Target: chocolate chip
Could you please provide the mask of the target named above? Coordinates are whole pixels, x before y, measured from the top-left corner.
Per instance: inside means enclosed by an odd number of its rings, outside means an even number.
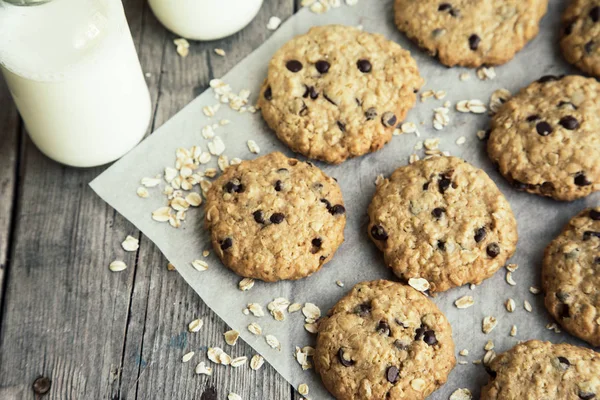
[[[283,184],[281,180],[277,180],[274,185],[274,187],[275,191],[279,192],[280,191],[283,189]]]
[[[431,183],[427,182],[424,184],[423,183],[423,187],[422,187],[424,191],[427,191],[429,187],[429,184]]]
[[[437,28],[432,31],[432,37],[437,38],[441,36],[446,33],[446,30],[441,28]]]
[[[296,73],[300,71],[303,67],[302,63],[296,60],[291,60],[286,63],[286,68],[290,71],[294,73]]]
[[[390,328],[389,324],[385,321],[380,321],[376,329],[378,333],[383,335],[388,336],[390,335]]]
[[[598,221],[600,221],[600,211],[599,211],[592,209],[589,213],[589,217],[593,220]]]
[[[597,256],[594,260],[594,264],[600,265],[600,255],[598,258]]]
[[[492,379],[495,379],[497,376],[497,372],[491,369],[489,366],[485,366],[485,370]]]
[[[587,54],[591,54],[593,51],[594,46],[595,42],[592,40],[591,40],[584,45],[584,50]]]
[[[399,378],[399,370],[396,366],[391,366],[387,369],[386,374],[387,381],[393,384],[397,382]]]
[[[43,395],[50,391],[51,385],[51,381],[50,379],[46,377],[40,376],[33,382],[32,387],[33,391],[38,395]]]
[[[400,350],[407,351],[409,348],[409,346],[405,343],[398,339],[394,341],[394,346]]]
[[[384,241],[388,239],[388,235],[384,228],[382,226],[378,225],[374,225],[371,229],[371,234],[373,238],[380,241]]]
[[[435,333],[433,330],[428,330],[424,332],[424,336],[423,337],[424,342],[430,346],[432,346],[438,343]]]
[[[263,95],[265,99],[269,101],[272,100],[272,90],[270,86],[264,91]]]
[[[500,253],[501,250],[500,249],[499,245],[496,243],[492,243],[488,245],[486,249],[486,252],[489,257],[493,258],[497,257]]]
[[[444,194],[449,187],[450,187],[452,182],[451,181],[450,179],[446,177],[442,177],[438,182],[438,188],[440,192],[440,193]]]
[[[377,110],[373,107],[372,107],[365,111],[365,116],[368,121],[371,120],[375,119],[375,118],[377,115]]]
[[[560,101],[558,105],[559,108],[566,107],[568,107],[574,110],[577,110],[577,108],[573,103],[566,101]]]
[[[312,245],[315,251],[314,250],[313,254],[317,252],[320,248],[321,250],[322,244],[323,242],[321,238],[314,238],[311,242]]]
[[[236,181],[231,181],[227,182],[224,186],[224,190],[228,193],[240,193],[244,191],[244,187],[239,181],[235,180]]]
[[[340,362],[343,366],[348,367],[352,366],[356,363],[352,360],[348,360],[344,358],[344,352],[342,348],[340,348],[338,352],[338,357]]]
[[[408,328],[408,326],[404,324],[405,323],[400,320],[401,319],[395,318],[395,322],[400,326],[403,328]]]
[[[588,186],[592,184],[592,182],[588,180],[584,173],[582,171],[575,176],[574,181],[575,185],[580,186]]]
[[[355,313],[364,318],[365,317],[369,315],[371,311],[371,307],[370,304],[364,303],[355,307],[354,312]]]
[[[559,317],[563,319],[570,318],[570,306],[566,304],[563,303],[558,305],[558,313]]]
[[[437,242],[437,246],[439,250],[444,251],[446,250],[446,242],[442,240],[440,240]]]
[[[485,227],[481,227],[475,231],[474,240],[478,243],[484,240],[487,234]]]
[[[308,113],[308,108],[304,102],[303,101],[302,107],[298,113],[299,116],[306,116]]]
[[[232,247],[233,242],[232,238],[225,238],[220,242],[220,246],[221,250],[225,251],[230,248]]]
[[[415,332],[415,341],[422,340],[424,336],[424,334],[426,330],[424,326],[422,324],[422,326],[416,329]]]
[[[270,220],[273,224],[278,224],[282,223],[285,218],[284,214],[280,213],[275,213],[271,215]]]
[[[512,184],[513,187],[518,190],[523,191],[528,189],[529,185],[525,183],[513,179]]]
[[[439,5],[438,10],[439,11],[447,11],[451,9],[452,9],[452,5],[448,3],[443,3]]]
[[[589,15],[593,22],[598,22],[600,19],[600,6],[595,6],[590,10]]]
[[[327,73],[330,67],[330,63],[327,61],[323,60],[319,60],[315,65],[316,68],[319,73],[323,74]]]
[[[253,215],[255,222],[260,223],[262,223],[261,224],[265,222],[263,212],[260,210],[258,210],[254,212]]]
[[[572,20],[574,21],[569,21],[564,27],[564,33],[565,35],[569,35],[572,33],[574,26],[576,22],[576,21]]]
[[[324,98],[330,103],[337,106],[337,104],[330,98],[324,93],[323,94]]]
[[[433,209],[432,214],[436,219],[440,219],[446,211],[446,209],[444,208],[438,208],[440,207]]]
[[[570,294],[561,291],[559,293],[558,291],[555,295],[558,300],[563,303],[567,303],[566,302],[570,296],[568,295]]]
[[[329,209],[330,214],[335,215],[341,215],[345,214],[345,210],[346,211],[344,206],[340,204],[336,204]]]
[[[397,121],[397,117],[391,112],[385,112],[382,116],[382,122],[384,126],[388,127],[392,127],[396,125]]]
[[[315,88],[312,86],[306,86],[306,89],[303,95],[303,98],[306,98],[310,96],[310,98],[314,100],[318,98],[319,95]]]
[[[346,125],[343,123],[339,121],[337,121],[337,125],[342,132],[345,132],[346,130]]]
[[[596,396],[594,393],[581,391],[578,394],[579,398],[582,400],[591,400],[596,398]]]
[[[592,237],[600,238],[600,232],[592,231],[585,231],[583,235],[583,240],[586,241],[591,240]]]
[[[554,192],[555,191],[555,187],[553,183],[551,182],[543,182],[540,186],[540,191],[545,194],[550,194]]]
[[[551,126],[548,122],[543,121],[536,124],[536,129],[538,134],[542,136],[547,136],[553,132],[553,130]]]
[[[558,358],[559,363],[560,363],[562,368],[564,369],[568,369],[571,365],[570,361],[567,358],[560,356]]]
[[[456,17],[460,16],[460,11],[456,9],[452,8],[449,13],[452,17]]]
[[[357,67],[360,71],[364,73],[368,73],[372,70],[372,66],[370,62],[368,60],[364,59],[360,59],[357,63]]]
[[[330,202],[326,199],[322,198],[324,199],[320,199],[320,202],[324,204],[325,204],[326,208],[329,210],[330,210],[332,206]]]
[[[553,81],[556,81],[560,79],[559,77],[552,75],[546,75],[544,76],[543,76],[536,82],[541,83],[545,83]]]
[[[561,118],[559,122],[560,125],[569,130],[573,130],[578,129],[580,125],[577,119],[572,116],[566,116],[562,118]]]
[[[481,39],[478,35],[474,34],[472,34],[469,38],[469,45],[470,49],[474,51],[477,50],[478,47],[480,43]]]
[[[531,115],[526,118],[527,123],[528,122],[532,122],[536,121],[540,119],[540,116],[536,114],[532,115]]]

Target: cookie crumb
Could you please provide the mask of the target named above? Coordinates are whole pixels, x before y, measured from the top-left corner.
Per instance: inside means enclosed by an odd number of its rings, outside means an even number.
[[[282,21],[279,17],[275,16],[271,16],[268,22],[267,27],[268,30],[274,31],[278,29],[282,22]]]

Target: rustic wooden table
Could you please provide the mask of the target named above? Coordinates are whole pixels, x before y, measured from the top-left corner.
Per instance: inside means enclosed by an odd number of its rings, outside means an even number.
[[[47,389],[47,377],[51,384],[43,399],[178,399],[225,400],[230,392],[238,393],[244,399],[288,399],[301,398],[268,364],[256,372],[246,368],[216,368],[212,377],[194,375],[194,365],[180,362],[185,350],[224,345],[223,334],[228,328],[200,299],[178,274],[167,270],[167,262],[158,249],[128,222],[96,196],[87,184],[105,168],[77,169],[64,167],[43,156],[28,138],[4,82],[0,80],[0,260],[0,400],[40,399],[40,393]],[[205,43],[192,43],[189,56],[183,59],[177,55],[172,41],[175,37],[160,25],[144,0],[124,0],[127,16],[152,96],[154,111],[150,131],[155,130],[206,88],[211,78],[220,77],[262,43],[271,33],[265,26],[273,14],[285,20],[299,8],[294,0],[266,0],[255,20],[241,32],[227,39]],[[110,273],[107,265],[121,254],[120,243],[127,234],[140,238],[140,249],[125,259],[130,268],[120,274]],[[206,324],[200,333],[187,336],[187,324],[198,316]],[[234,355],[253,355],[249,346],[239,342]],[[212,51],[222,47],[228,55],[220,58]]]

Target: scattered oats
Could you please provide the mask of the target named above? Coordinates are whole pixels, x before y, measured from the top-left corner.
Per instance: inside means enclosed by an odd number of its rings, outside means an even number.
[[[157,178],[143,178],[141,181],[141,183],[144,187],[149,188],[155,187],[157,186],[161,183],[161,179]]]
[[[496,358],[496,354],[494,350],[488,350],[485,354],[483,360],[482,360],[484,365],[488,365]]]
[[[281,25],[282,21],[279,17],[275,16],[271,16],[269,20],[267,25],[267,29],[270,30],[274,31],[275,30]]]
[[[281,350],[281,346],[280,343],[277,338],[273,335],[266,335],[265,338],[266,342],[271,348],[276,349],[279,351]]]
[[[439,145],[440,139],[438,138],[427,138],[423,143],[424,147],[428,150],[437,150]]]
[[[420,392],[421,391],[425,388],[426,384],[424,379],[418,378],[414,379],[413,379],[410,384],[413,389]]]
[[[494,343],[491,339],[487,341],[484,347],[484,350],[488,351],[494,349]]]
[[[144,187],[139,187],[136,191],[137,195],[141,198],[145,198],[149,197],[149,193],[147,189]]]
[[[480,140],[484,140],[486,138],[487,134],[488,133],[484,130],[478,130],[476,134],[477,136]]]
[[[223,171],[229,166],[229,161],[227,156],[225,155],[221,155],[218,159],[218,165],[220,170]]]
[[[229,393],[228,398],[228,400],[242,400],[242,398],[241,396],[237,394],[232,392],[233,393]]]
[[[203,127],[201,132],[203,137],[208,140],[214,138],[215,134],[213,127],[210,125],[206,125],[208,126]]]
[[[448,100],[444,102],[443,105],[445,108],[450,109],[450,108],[452,104],[449,100]]]
[[[541,291],[538,287],[534,286],[531,286],[529,289],[530,292],[535,295],[539,294]]]
[[[171,208],[169,207],[162,207],[152,212],[152,219],[159,222],[168,222],[171,215]]]
[[[307,354],[307,356],[311,357],[314,356],[315,350],[313,347],[309,346],[306,346],[302,348],[302,351]]]
[[[207,367],[205,363],[206,362],[200,362],[195,368],[195,373],[197,374],[201,374],[211,376],[213,371],[212,368],[213,367]]]
[[[230,330],[226,332],[225,331],[224,336],[225,340],[227,344],[233,346],[236,344],[239,337],[240,336],[238,331],[234,330]]]
[[[433,125],[435,130],[441,130],[450,123],[449,110],[449,108],[445,107],[440,107],[435,109],[434,110]]]
[[[271,314],[276,321],[284,321],[286,318],[286,316],[283,310],[279,309],[275,309],[269,312],[271,313]]]
[[[486,112],[487,108],[485,104],[480,100],[475,99],[471,100],[465,100],[459,101],[456,105],[456,110],[463,113],[469,113],[481,114]]]
[[[421,150],[423,147],[423,141],[420,141],[416,142],[413,148],[415,149],[413,150]]]
[[[214,178],[218,173],[218,171],[214,168],[207,168],[204,173],[205,176],[209,178]]]
[[[401,125],[401,131],[404,133],[413,133],[417,132],[417,125],[412,122],[406,122]]]
[[[171,263],[168,263],[167,265],[167,269],[168,271],[172,271],[176,270],[175,266]]]
[[[310,9],[313,13],[320,14],[321,14],[327,11],[328,9],[328,7],[322,3],[320,2],[316,2],[310,5]]]
[[[467,100],[461,100],[463,101],[459,101],[456,105],[456,110],[463,113],[469,113],[468,102]]]
[[[472,395],[469,389],[463,388],[455,390],[451,395],[450,394],[449,400],[470,400],[472,399]]]
[[[527,312],[532,312],[532,306],[529,301],[525,300],[524,303],[524,307]]]
[[[200,319],[195,319],[188,324],[188,331],[192,333],[193,333],[197,332],[201,330],[203,326],[203,321]]]
[[[511,328],[510,332],[510,336],[515,337],[517,334],[517,326],[515,325],[514,324]]]
[[[110,263],[109,268],[110,271],[115,272],[119,272],[124,270],[128,267],[127,266],[123,261],[118,261],[118,260]]]
[[[242,310],[242,311],[244,315],[248,315],[250,314],[250,310],[249,312],[248,308],[246,308]]]
[[[260,151],[260,149],[256,142],[253,140],[248,140],[247,143],[248,149],[249,149],[251,153],[258,154]]]
[[[302,312],[306,318],[306,322],[312,323],[319,319],[321,316],[321,312],[319,308],[315,304],[311,303],[305,303],[304,307],[302,308]]]
[[[223,49],[219,48],[215,48],[214,51],[217,55],[224,57],[226,54],[226,53]]]
[[[304,327],[309,333],[316,334],[318,330],[317,328],[317,324],[315,323],[307,323],[303,325],[305,326]]]
[[[495,328],[497,324],[497,319],[492,316],[488,316],[483,319],[482,324],[482,329],[483,333],[488,334]]]
[[[470,290],[475,290],[477,286],[478,285],[472,284],[470,284]]]
[[[498,89],[492,93],[490,100],[490,110],[494,115],[498,111],[503,104],[511,98],[511,92],[506,89]]]
[[[462,81],[465,81],[470,79],[470,76],[468,72],[464,72],[459,75],[459,79]]]
[[[195,353],[195,352],[192,351],[187,353],[182,357],[182,362],[185,363],[186,363],[192,359]]]
[[[202,199],[199,193],[195,192],[190,192],[192,193],[187,194],[185,198],[185,200],[189,205],[193,207],[197,207],[201,205],[202,203]]]
[[[460,365],[467,365],[468,363],[467,361],[463,360],[459,360],[458,363]]]
[[[561,331],[559,327],[556,323],[551,323],[547,325],[546,324],[546,328],[550,330],[552,330],[556,333],[561,333]],[[599,325],[600,323],[600,317],[597,322]]]
[[[201,260],[193,260],[191,264],[196,270],[202,272],[207,270],[208,269],[208,265],[205,261]]]
[[[469,352],[467,349],[464,349],[460,351],[459,354],[459,355],[464,356],[468,356]]]
[[[436,93],[432,90],[427,90],[421,93],[421,102],[425,102],[428,99],[434,96],[435,94]]]
[[[472,363],[475,365],[479,365],[483,362],[482,361],[481,359],[475,359],[477,360],[473,360]]]
[[[268,310],[272,312],[272,311],[277,310],[285,310],[290,305],[290,301],[284,298],[280,297],[276,298],[267,305]]]
[[[461,136],[456,140],[456,144],[458,145],[462,145],[466,142],[466,138],[465,136]]]
[[[177,177],[178,173],[177,169],[170,167],[166,167],[164,171],[164,180],[168,183],[170,183]]]
[[[248,311],[252,313],[255,317],[262,317],[265,315],[262,306],[258,303],[249,303],[247,306]]]
[[[510,271],[509,270],[506,274],[506,281],[509,285],[514,286],[516,285],[516,282],[514,280],[512,276],[512,272]]]
[[[247,327],[250,332],[255,335],[261,335],[262,333],[262,329],[258,323],[253,322]]]
[[[293,303],[288,307],[288,311],[289,313],[293,313],[298,311],[302,309],[302,305],[299,303]]]
[[[189,208],[189,204],[187,202],[184,198],[176,197],[170,202],[171,206],[175,211],[179,211],[186,210]]]
[[[244,291],[248,291],[249,290],[253,287],[255,282],[254,279],[250,278],[243,278],[239,283],[238,285],[240,290]]]
[[[455,306],[459,309],[465,309],[470,307],[474,305],[474,300],[472,296],[463,296],[455,301]]]
[[[307,384],[303,383],[298,386],[298,393],[304,396],[308,395],[309,391],[309,388]]]
[[[233,359],[231,361],[230,365],[235,368],[239,367],[246,364],[247,362],[247,357],[245,356],[241,356]]]
[[[210,153],[217,156],[222,154],[225,149],[225,145],[221,138],[217,136],[213,139],[213,141],[208,143],[208,148]]]
[[[426,291],[430,288],[430,284],[429,283],[426,279],[422,278],[411,278],[408,280],[408,284],[415,289],[421,292],[425,292]]]
[[[375,181],[375,185],[378,186],[385,181],[383,174],[378,174]]]
[[[447,91],[442,90],[440,90],[435,92],[434,97],[439,100],[444,99],[447,93],[445,92]]]
[[[298,348],[296,345],[294,354],[297,362],[302,366],[303,370],[307,370],[312,368],[312,364],[308,361],[309,353],[303,349]]]
[[[511,313],[514,312],[515,308],[515,301],[511,298],[509,298],[505,303],[506,310]]]
[[[496,77],[496,73],[494,67],[487,67],[483,66],[483,67],[478,68],[476,72],[477,77],[481,80],[491,80],[495,78]]]
[[[173,41],[176,46],[176,50],[179,55],[183,58],[187,57],[189,53],[189,47],[190,47],[189,43],[186,39],[182,38],[178,38]]]
[[[336,285],[342,288],[344,287],[344,283],[342,281],[338,280],[336,281]]]
[[[219,125],[222,126],[228,125],[232,122],[231,121],[226,119],[222,119],[219,121]]]
[[[414,153],[409,156],[409,164],[412,164],[420,160],[420,157],[416,154]]]
[[[199,183],[204,195],[212,186],[212,183],[209,181],[205,180],[201,180]]]
[[[260,369],[264,364],[264,358],[261,356],[257,354],[253,356],[250,362],[250,368],[255,371]]]
[[[203,112],[207,117],[211,117],[215,116],[216,112],[220,109],[220,104],[216,104],[212,106],[206,106],[202,108]]]
[[[345,3],[349,6],[353,6],[357,4],[358,2],[358,0],[345,0]]]
[[[125,240],[121,243],[123,249],[128,252],[133,252],[139,249],[139,240],[129,235],[128,235]]]

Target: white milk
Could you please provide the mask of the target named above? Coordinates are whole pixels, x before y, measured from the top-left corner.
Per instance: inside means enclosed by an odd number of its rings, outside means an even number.
[[[142,139],[147,129],[151,113],[151,101],[121,3],[117,0],[54,0],[47,4],[23,7],[0,3],[0,60],[2,72],[32,140],[42,152],[54,160],[71,166],[84,167],[100,165],[120,158]]]
[[[244,28],[258,13],[263,0],[149,0],[150,6],[158,20],[169,30],[187,39],[202,40],[212,40],[222,38],[233,34]]]

